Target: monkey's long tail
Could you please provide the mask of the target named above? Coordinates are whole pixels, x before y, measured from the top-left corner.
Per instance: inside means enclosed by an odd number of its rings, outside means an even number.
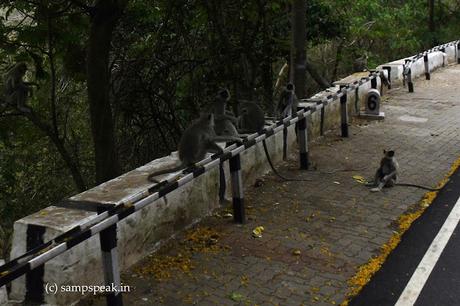
[[[275,174],[276,175],[280,178],[286,181],[313,181],[310,179],[302,179],[288,178],[282,175],[277,171],[272,162],[266,145],[266,141],[264,139],[262,142],[267,160],[271,168]]]
[[[397,183],[394,185],[398,186],[402,186],[413,187],[422,189],[430,191],[439,191],[443,188],[432,188],[420,185],[407,183]]]
[[[177,166],[176,167],[164,169],[150,174],[148,175],[148,179],[150,182],[159,183],[161,182],[154,178],[156,177],[156,176],[169,173],[176,172],[180,170],[185,168],[186,167],[182,164],[181,164]]]

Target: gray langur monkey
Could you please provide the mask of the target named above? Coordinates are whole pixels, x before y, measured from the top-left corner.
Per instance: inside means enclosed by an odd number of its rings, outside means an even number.
[[[21,111],[26,112],[30,112],[30,108],[26,104],[27,97],[32,94],[31,86],[37,84],[23,81],[23,78],[28,69],[26,63],[22,62],[18,62],[6,73],[5,78],[5,82],[3,88],[3,95],[6,102],[17,107]]]
[[[262,131],[265,125],[265,117],[264,112],[261,107],[254,102],[250,101],[243,100],[239,100],[239,113],[237,125],[239,133],[246,134],[254,133]]]
[[[364,53],[364,55],[360,57],[355,59],[353,63],[353,73],[366,71],[368,70],[368,57],[367,53]]]
[[[297,110],[299,103],[298,99],[295,93],[295,89],[294,84],[290,83],[288,83],[285,87],[281,93],[278,105],[277,106],[277,111],[280,118],[281,119],[294,114],[298,111]]]
[[[159,183],[155,178],[156,176],[168,173],[175,172],[188,167],[193,167],[196,163],[204,158],[207,152],[222,153],[223,151],[221,147],[216,142],[223,142],[232,141],[241,142],[241,138],[232,136],[217,136],[214,129],[214,114],[210,113],[202,113],[200,118],[193,122],[184,132],[181,137],[178,149],[180,163],[178,166],[157,171],[148,175],[148,181]]]
[[[438,191],[441,189],[432,188],[420,185],[415,184],[403,183],[397,183],[397,177],[399,169],[399,165],[395,157],[395,151],[391,150],[387,151],[383,150],[384,155],[381,160],[380,165],[375,174],[374,181],[371,183],[367,184],[367,186],[374,186],[370,189],[372,193],[381,191],[383,187],[403,186],[414,187],[423,189],[431,191]]]
[[[277,113],[278,119],[283,119],[287,117],[292,116],[296,113],[298,108],[299,102],[295,93],[295,87],[292,83],[288,83],[284,88],[281,93],[279,102],[277,106]],[[287,160],[287,143],[288,131],[286,127],[283,130],[283,160]],[[295,131],[297,135],[297,127]]]
[[[238,118],[238,132],[243,133],[256,133],[260,132],[264,129],[265,123],[265,116],[263,111],[261,107],[254,102],[241,100],[239,102],[239,109],[240,115]],[[297,179],[289,178],[285,177],[278,172],[274,166],[271,159],[266,143],[265,138],[262,142],[265,154],[268,162],[275,175],[282,179],[286,181],[311,181],[307,179]]]
[[[384,155],[380,162],[380,166],[377,170],[375,174],[373,183],[368,185],[375,187],[371,189],[372,192],[376,192],[380,191],[384,187],[392,187],[395,185],[397,178],[397,174],[399,167],[397,160],[394,156],[395,152],[391,150],[389,151],[383,150]]]
[[[231,112],[226,109],[227,103],[230,99],[230,92],[226,89],[221,89],[217,94],[215,99],[213,113],[214,113],[215,127],[214,126],[215,131],[218,136],[228,135],[233,136],[238,136],[238,132],[235,126],[238,120]]]

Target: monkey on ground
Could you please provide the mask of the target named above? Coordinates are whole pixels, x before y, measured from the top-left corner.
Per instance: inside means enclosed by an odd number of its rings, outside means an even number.
[[[26,112],[30,112],[30,108],[26,104],[27,96],[32,93],[31,87],[35,83],[24,82],[23,78],[27,70],[27,65],[23,62],[19,62],[12,67],[5,75],[5,81],[3,89],[3,94],[6,102],[17,107],[21,111]]]
[[[241,142],[241,138],[233,136],[217,136],[214,129],[214,114],[210,113],[202,113],[199,119],[193,122],[184,132],[181,137],[178,149],[180,163],[178,166],[157,171],[148,175],[148,180],[156,183],[160,182],[155,179],[156,176],[168,173],[175,172],[188,167],[193,166],[198,162],[204,158],[207,152],[219,153],[223,152],[222,148],[215,142],[223,142],[232,141]]]
[[[387,151],[383,150],[384,155],[381,160],[380,165],[375,174],[374,181],[366,186],[372,186],[371,192],[377,192],[381,191],[383,187],[403,186],[414,187],[423,189],[431,191],[438,191],[441,189],[438,189],[427,187],[421,185],[405,183],[397,183],[397,177],[399,169],[399,165],[395,157],[395,151],[391,150]]]
[[[279,101],[277,107],[277,111],[280,118],[281,119],[296,113],[299,104],[298,99],[295,93],[295,88],[293,84],[292,83],[288,83],[285,87],[281,93]]]
[[[238,137],[239,135],[237,130],[235,126],[237,123],[238,119],[234,116],[232,112],[228,111],[226,108],[227,103],[230,99],[230,92],[226,89],[221,89],[218,93],[215,99],[214,107],[213,111],[214,115],[215,127],[214,126],[215,131],[218,136],[228,135]]]

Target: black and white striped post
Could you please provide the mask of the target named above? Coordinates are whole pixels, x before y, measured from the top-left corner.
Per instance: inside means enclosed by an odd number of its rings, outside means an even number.
[[[116,290],[106,293],[106,302],[108,306],[122,306],[123,304],[121,289],[120,269],[118,261],[117,238],[117,225],[116,223],[101,231],[99,235],[102,254],[102,260],[104,275],[105,285]],[[98,211],[100,213],[107,210],[103,208]]]
[[[309,164],[308,138],[308,132],[307,127],[308,123],[307,120],[308,116],[304,116],[303,118],[299,120],[297,125],[298,129],[298,134],[297,132],[298,137],[299,149],[300,169],[304,170],[308,170]]]
[[[424,60],[425,72],[426,80],[430,80],[430,70],[429,66],[428,53],[425,53],[424,56]]]
[[[349,136],[348,129],[348,121],[347,102],[347,93],[346,91],[342,91],[342,95],[340,98],[341,119],[341,136],[343,137],[347,137]],[[340,86],[341,90],[342,89],[346,86]]]
[[[242,178],[241,169],[241,163],[240,154],[236,154],[236,155],[230,158],[229,163],[231,175],[232,191],[232,196],[234,219],[235,223],[244,224],[246,220],[245,215],[244,198],[244,194]]]

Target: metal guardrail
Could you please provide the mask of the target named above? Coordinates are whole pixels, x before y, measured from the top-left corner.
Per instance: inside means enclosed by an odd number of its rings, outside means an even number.
[[[75,227],[51,240],[32,249],[0,267],[0,287],[25,274],[33,273],[33,270],[43,265],[50,260],[95,235],[99,234],[103,260],[105,283],[109,285],[113,284],[120,289],[120,271],[118,263],[116,224],[127,217],[153,203],[158,199],[183,186],[229,159],[231,176],[234,219],[236,223],[245,223],[244,191],[242,187],[241,164],[240,153],[293,125],[297,123],[300,169],[308,169],[309,156],[307,135],[308,119],[310,115],[319,110],[323,111],[325,106],[331,102],[340,99],[341,113],[341,137],[348,137],[348,122],[347,99],[348,92],[355,90],[367,82],[371,82],[371,87],[376,88],[380,71],[373,71],[369,76],[349,84],[341,86],[339,90],[320,100],[301,100],[307,102],[315,102],[316,105],[300,108],[298,112],[265,128],[260,132],[249,135],[241,145],[232,144],[225,148],[223,153],[213,155],[200,161],[195,167],[186,169],[182,173],[183,177],[168,179],[142,192],[135,194],[123,202],[108,208],[99,208],[97,216],[86,223]],[[106,296],[108,305],[123,305],[121,292],[112,292]],[[460,50],[459,40],[451,43],[439,46],[421,54],[433,52],[444,46],[457,45],[456,50]],[[457,52],[458,63],[460,63],[460,52]],[[415,55],[411,61],[417,60]]]
[[[428,54],[439,51],[444,53],[446,48],[450,46],[455,46],[456,53],[457,63],[460,63],[460,43],[459,45],[460,40],[455,41],[440,45],[433,48],[410,57],[405,59],[405,63],[403,65],[403,84],[405,85],[407,78],[408,91],[413,94],[414,88],[412,80],[412,64],[423,58],[424,62],[426,80],[430,80],[430,69],[429,65]],[[443,62],[443,67],[445,66],[445,62]]]

